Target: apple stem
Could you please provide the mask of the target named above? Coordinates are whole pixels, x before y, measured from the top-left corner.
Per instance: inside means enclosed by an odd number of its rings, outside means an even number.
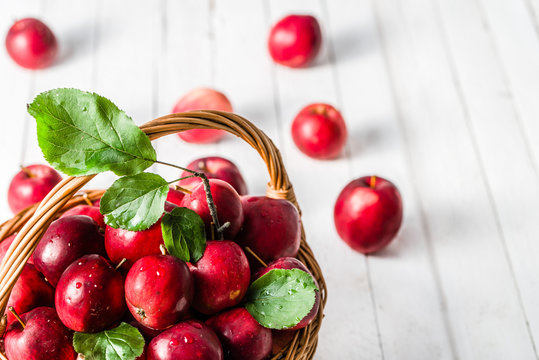
[[[187,194],[192,194],[192,191],[189,190],[178,185],[175,185],[175,190],[177,190]]]
[[[28,168],[21,165],[20,166],[21,171],[23,171],[28,177],[32,178],[36,177],[33,174]]]
[[[181,178],[177,180],[173,181],[174,182],[192,177],[197,177],[201,178],[205,192],[209,210],[214,225],[221,240],[224,240],[224,236],[223,232],[224,230],[221,226],[218,219],[217,212],[213,199],[210,188],[209,180],[204,173],[197,172],[186,168],[169,163],[156,160],[155,163],[172,167],[191,173],[192,175],[187,177]]]
[[[116,265],[115,270],[118,270],[127,260],[128,259],[124,258],[117,264],[119,265]]]
[[[159,246],[162,255],[167,255],[168,253],[166,248],[164,244],[161,244],[160,247]]]
[[[89,198],[87,194],[87,193],[84,192],[82,195],[82,196],[84,200],[88,206],[93,206],[93,204],[91,200]]]
[[[370,179],[369,184],[372,189],[376,188],[375,187],[376,181],[376,175],[375,177],[374,175],[370,177]]]
[[[259,262],[265,267],[267,267],[267,265],[253,250],[249,247],[247,246],[243,248],[249,253]]]
[[[9,306],[8,309],[14,316],[19,322],[22,325],[23,329],[27,326],[26,325],[20,317],[13,307],[14,306]]]

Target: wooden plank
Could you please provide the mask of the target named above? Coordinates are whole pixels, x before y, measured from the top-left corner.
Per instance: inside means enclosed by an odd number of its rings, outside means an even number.
[[[342,102],[342,110],[350,131],[350,148],[353,178],[373,174],[391,179],[401,191],[404,207],[403,227],[399,235],[389,247],[380,253],[368,257],[370,271],[384,359],[402,359],[414,354],[414,359],[450,359],[453,355],[443,308],[444,302],[438,285],[437,269],[431,257],[428,235],[423,228],[424,219],[418,201],[414,179],[409,166],[408,150],[405,144],[389,79],[379,32],[373,7],[373,1],[367,0],[359,1],[350,0],[338,3],[327,1],[329,26],[329,36],[335,49],[336,71]]]
[[[0,51],[0,103],[2,110],[2,131],[0,131],[0,155],[3,174],[0,178],[0,190],[1,194],[0,209],[0,223],[10,218],[12,214],[7,203],[7,191],[12,178],[19,170],[19,165],[28,165],[24,155],[26,140],[26,128],[30,118],[26,111],[26,104],[31,101],[33,94],[33,84],[34,72],[20,67],[14,63],[5,50],[2,36],[2,51]],[[17,19],[30,16],[38,17],[40,12],[39,2],[35,1],[18,1],[14,2],[0,2],[0,27],[3,37]],[[43,18],[44,22],[49,22],[47,18]]]
[[[210,10],[208,1],[189,0],[180,2],[174,1],[167,1],[163,3],[161,24],[163,33],[157,71],[157,112],[156,116],[170,113],[176,101],[191,89],[199,87],[213,87],[212,53],[213,55],[210,28]],[[168,136],[156,142],[158,147],[158,158],[185,167],[190,161],[201,156],[212,155],[216,154],[217,145],[202,145],[186,143],[176,136]],[[164,175],[167,180],[178,178],[180,172],[174,168],[159,167],[159,171]]]
[[[427,216],[426,227],[431,239],[436,261],[439,267],[442,288],[447,300],[448,312],[457,352],[456,357],[466,359],[488,358],[493,359],[521,358],[526,359],[535,357],[515,286],[503,239],[498,229],[495,214],[486,186],[486,180],[467,124],[468,120],[457,91],[444,45],[431,3],[427,1],[408,1],[404,3],[393,1],[379,1],[377,5],[392,78],[412,159],[412,168],[423,211]],[[405,23],[404,29],[395,25]]]
[[[539,232],[539,225],[537,221],[537,204],[539,204],[539,178],[525,133],[521,125],[522,120],[511,96],[502,96],[510,93],[499,56],[493,43],[489,29],[481,24],[481,11],[475,2],[457,0],[450,2],[439,1],[441,22],[445,27],[455,69],[457,84],[465,100],[465,104],[470,116],[470,129],[477,141],[477,146],[488,181],[502,233],[505,239],[527,319],[534,336],[536,345],[539,338],[539,310],[535,305],[539,292],[539,281],[533,274],[539,272],[539,267],[536,256],[539,252],[539,245],[536,240]]]
[[[246,0],[233,1],[233,5],[216,0],[212,18],[212,27],[214,35],[214,45],[215,83],[217,88],[225,92],[233,104],[236,113],[248,119],[270,136],[276,145],[280,147],[279,124],[276,118],[275,101],[272,84],[273,78],[273,64],[267,53],[266,46],[267,27],[264,10],[263,3]],[[239,166],[252,194],[265,194],[266,186],[269,179],[267,169],[257,152],[248,145],[230,136],[219,143],[219,154],[231,159]]]
[[[291,179],[295,186],[297,197],[302,208],[307,237],[320,263],[329,287],[329,294],[323,326],[319,335],[319,342],[316,359],[340,358],[349,359],[364,358],[373,359],[382,358],[374,309],[371,296],[368,270],[365,257],[350,250],[337,236],[333,222],[333,206],[342,186],[350,180],[350,162],[345,156],[333,161],[319,161],[311,159],[300,153],[293,143],[290,133],[290,128],[292,120],[302,107],[315,102],[340,103],[331,64],[329,62],[327,42],[325,42],[321,52],[313,66],[303,69],[291,69],[275,65],[276,92],[278,109],[277,115],[281,125],[281,149],[284,153]],[[273,24],[285,15],[292,13],[311,13],[321,21],[324,17],[320,3],[314,4],[310,1],[272,1],[267,3],[269,10],[269,24]]]

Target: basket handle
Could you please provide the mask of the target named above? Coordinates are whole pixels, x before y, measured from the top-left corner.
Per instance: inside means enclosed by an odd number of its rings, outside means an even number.
[[[268,136],[249,121],[235,114],[217,111],[194,111],[190,112],[167,115],[148,122],[140,127],[152,141],[163,136],[191,129],[216,129],[226,131],[241,138],[254,148],[266,163],[270,178],[267,187],[267,197],[290,200],[300,211],[279,151]],[[57,184],[39,205],[31,207],[20,213],[14,218],[1,226],[0,239],[3,239],[8,232],[12,233],[14,224],[25,222],[7,252],[0,266],[0,314],[4,313],[11,291],[23,268],[47,228],[61,210],[83,186],[87,184],[95,175],[76,177],[67,177]],[[302,228],[302,239],[304,235]]]

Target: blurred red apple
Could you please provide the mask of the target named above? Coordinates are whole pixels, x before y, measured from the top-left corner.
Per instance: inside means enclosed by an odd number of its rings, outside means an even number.
[[[270,54],[274,61],[282,65],[293,67],[302,67],[308,65],[316,56],[320,50],[322,39],[322,35],[319,23],[315,17],[308,15],[290,15],[283,18],[272,27],[268,41],[268,46]]]
[[[9,30],[5,41],[5,45],[8,53],[15,62],[22,67],[30,69],[40,69],[50,66],[53,62],[57,54],[58,50],[57,40],[52,32],[44,23],[37,19],[33,18],[26,18],[15,22]]]
[[[185,95],[177,102],[172,111],[173,113],[177,113],[198,110],[218,110],[228,112],[233,112],[232,105],[224,94],[215,90],[208,88],[198,88],[193,90],[192,90]],[[180,138],[187,142],[201,144],[217,142],[227,133],[225,131],[212,129],[193,129],[178,133]]]

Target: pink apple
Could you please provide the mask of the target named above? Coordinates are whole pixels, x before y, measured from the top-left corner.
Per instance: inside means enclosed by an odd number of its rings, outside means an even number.
[[[30,165],[25,167],[14,176],[10,184],[8,191],[8,202],[11,209],[14,214],[30,206],[40,202],[62,179],[61,175],[52,168],[46,165]]]
[[[172,111],[174,113],[186,112],[196,110],[218,110],[228,112],[233,112],[232,105],[224,94],[213,89],[207,88],[198,88],[188,92],[177,102]],[[225,131],[212,129],[193,129],[182,132],[178,134],[180,138],[187,142],[200,144],[218,142],[226,133]]]
[[[397,233],[401,225],[403,213],[401,196],[395,185],[383,178],[375,176],[365,176],[352,181],[341,191],[334,208],[334,219],[336,228],[341,238],[353,249],[364,254],[372,253],[386,247]]]
[[[16,63],[22,67],[30,69],[39,69],[47,67],[51,65],[55,59],[58,51],[58,47],[56,39],[53,33],[44,23],[37,19],[33,18],[25,18],[15,22],[9,30],[5,40],[5,44],[8,54]]]
[[[289,15],[280,20],[272,27],[268,41],[268,47],[270,54],[274,61],[282,65],[293,67],[302,67],[308,65],[316,56],[320,50],[322,39],[322,35],[319,23],[315,17],[308,15]]]

